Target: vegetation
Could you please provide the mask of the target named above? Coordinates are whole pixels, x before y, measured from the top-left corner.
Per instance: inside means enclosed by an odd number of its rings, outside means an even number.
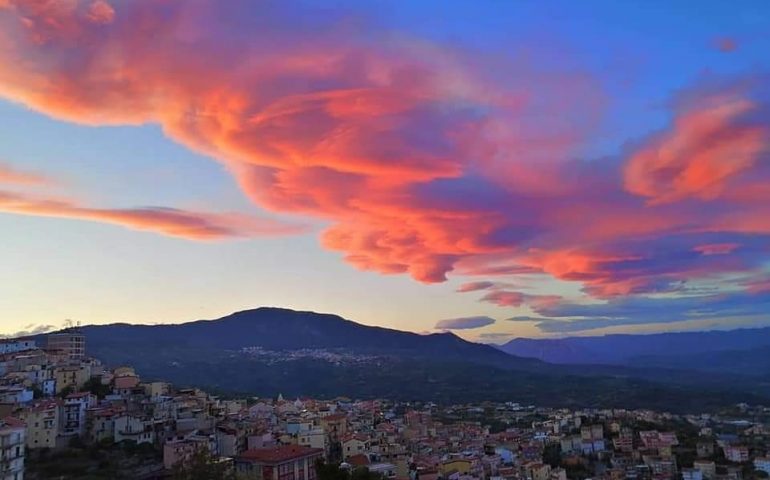
[[[171,478],[174,480],[236,480],[237,478],[233,466],[231,462],[224,462],[213,455],[206,449],[199,449],[189,460],[182,462],[173,468]]]
[[[341,466],[331,463],[326,463],[322,461],[318,461],[316,464],[317,480],[383,480],[382,475],[371,471],[365,467],[352,469],[344,469],[339,467]]]

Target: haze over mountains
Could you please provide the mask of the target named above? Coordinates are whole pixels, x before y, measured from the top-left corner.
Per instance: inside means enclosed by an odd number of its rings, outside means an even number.
[[[200,386],[223,393],[334,397],[342,395],[361,398],[384,397],[397,399],[451,402],[506,400],[557,406],[645,407],[676,410],[709,408],[742,401],[770,404],[770,383],[757,381],[753,385],[740,375],[703,375],[662,366],[638,368],[613,365],[559,365],[538,359],[512,355],[491,346],[469,342],[449,333],[425,335],[363,325],[332,315],[273,308],[259,308],[235,313],[219,319],[158,326],[119,324],[83,327],[87,340],[88,353],[113,366],[123,364],[133,365],[144,378],[164,380],[183,386]]]
[[[770,376],[770,327],[723,331],[665,333],[638,335],[621,334],[591,337],[573,337],[558,339],[539,339],[517,338],[499,346],[502,351],[513,355],[536,359],[555,364],[600,364],[642,367],[658,367],[715,372],[730,372],[743,375],[758,376]]]

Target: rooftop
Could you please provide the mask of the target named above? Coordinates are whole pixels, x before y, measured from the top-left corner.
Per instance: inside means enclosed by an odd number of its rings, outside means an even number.
[[[323,454],[323,449],[313,448],[295,445],[284,445],[276,447],[256,449],[249,450],[243,453],[240,458],[248,460],[266,463],[281,463],[310,456]]]

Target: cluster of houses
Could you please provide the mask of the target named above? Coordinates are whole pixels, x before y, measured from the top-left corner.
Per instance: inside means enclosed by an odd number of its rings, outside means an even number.
[[[137,478],[165,478],[175,467],[188,463],[203,450],[244,477],[265,480],[316,480],[315,462],[322,459],[350,470],[365,468],[385,478],[412,480],[565,480],[573,478],[660,480],[742,480],[746,470],[770,473],[770,428],[761,422],[742,420],[740,434],[720,435],[720,418],[707,415],[675,417],[699,429],[701,434],[686,465],[679,459],[684,448],[675,430],[635,429],[634,425],[666,424],[675,416],[648,411],[606,410],[574,410],[524,407],[515,403],[462,406],[441,406],[430,403],[410,404],[376,400],[355,401],[345,398],[321,400],[307,398],[289,399],[223,399],[197,389],[176,389],[164,382],[144,382],[131,367],[108,368],[85,354],[85,336],[75,328],[49,335],[39,346],[34,339],[1,340],[0,349],[0,480],[23,480],[26,459],[31,462],[35,451],[69,448],[72,444],[109,446],[129,442],[162,451],[162,462],[148,466]],[[767,408],[758,413],[770,418]],[[746,418],[758,418],[755,410]],[[491,430],[489,419],[499,426]]]

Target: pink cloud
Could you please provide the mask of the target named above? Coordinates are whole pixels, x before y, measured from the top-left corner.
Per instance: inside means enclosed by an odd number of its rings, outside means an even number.
[[[37,185],[44,185],[50,183],[50,179],[42,175],[20,171],[7,165],[0,163],[0,184]]]
[[[702,254],[703,255],[725,255],[731,253],[741,245],[734,243],[722,243],[720,244],[710,244],[698,245],[693,248],[693,250]]]
[[[727,94],[713,96],[700,100],[698,104],[677,116],[672,130],[651,141],[630,158],[625,171],[625,185],[630,192],[649,198],[652,203],[665,203],[690,198],[708,200],[720,197],[733,179],[754,166],[770,147],[770,130],[766,124],[743,120],[757,111],[758,105],[749,99]]]
[[[302,231],[301,227],[282,223],[271,219],[264,219],[238,214],[205,213],[185,210],[155,207],[127,209],[90,208],[59,199],[34,197],[0,190],[0,212],[44,217],[63,218],[91,221],[113,224],[136,230],[148,231],[193,240],[215,240],[229,238],[294,234]]]
[[[485,281],[479,281],[477,282],[473,282],[465,283],[461,285],[457,288],[457,292],[470,292],[489,289],[495,286],[495,282]]]
[[[672,125],[639,142],[623,159],[577,160],[601,120],[606,100],[599,82],[583,73],[544,74],[535,67],[495,59],[494,69],[472,54],[409,38],[395,39],[368,19],[297,30],[292,15],[265,5],[257,16],[252,2],[100,1],[46,2],[7,0],[0,12],[0,95],[57,118],[89,125],[158,124],[171,139],[224,163],[252,202],[270,211],[319,218],[328,225],[319,240],[324,247],[339,252],[356,268],[388,274],[407,274],[422,282],[442,282],[451,274],[505,276],[534,273],[581,283],[589,295],[605,298],[675,290],[688,280],[758,269],[756,261],[735,249],[720,255],[697,255],[705,245],[742,244],[746,235],[770,235],[766,158],[770,137],[767,102],[744,83],[711,89],[694,88],[674,107]],[[69,205],[47,208],[33,200],[27,208],[14,207],[14,213],[58,215],[112,222],[191,237],[285,228],[274,225],[241,226],[242,219],[219,216],[89,208]],[[485,301],[506,306],[558,302],[558,297],[530,296],[502,288],[486,292]],[[259,18],[260,25],[246,25],[243,18]]]

